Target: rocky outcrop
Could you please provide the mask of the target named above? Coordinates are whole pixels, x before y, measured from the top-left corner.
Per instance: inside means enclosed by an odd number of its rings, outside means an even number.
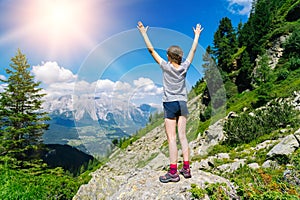
[[[125,184],[121,185],[118,191],[108,198],[109,199],[113,200],[117,199],[144,200],[158,199],[167,200],[169,199],[188,200],[192,199],[191,193],[189,191],[191,188],[191,184],[195,184],[203,188],[204,188],[207,183],[226,183],[230,190],[228,192],[232,197],[236,197],[235,189],[231,183],[226,179],[216,175],[206,172],[199,170],[193,171],[193,177],[190,179],[184,179],[182,176],[180,182],[176,183],[164,184],[159,182],[158,177],[166,172],[158,171],[145,168],[136,170],[135,174],[130,177]]]
[[[278,62],[281,57],[282,57],[283,53],[284,50],[283,45],[287,40],[289,36],[290,35],[283,35],[278,38],[272,43],[272,47],[267,50],[267,55],[269,59],[269,65],[271,69],[274,69]]]
[[[181,181],[177,183],[161,184],[158,179],[160,175],[164,175],[169,164],[169,161],[166,150],[167,149],[165,132],[163,123],[155,128],[124,150],[118,149],[110,156],[110,160],[106,164],[96,171],[91,174],[92,178],[88,184],[82,185],[73,199],[78,200],[121,199],[140,200],[147,199],[191,199],[191,195],[190,191],[192,182],[203,188],[207,185],[204,183],[226,183],[228,189],[227,194],[233,198],[236,197],[235,189],[230,181],[222,177],[203,171],[198,168],[200,162],[194,162],[191,164],[192,172],[192,179],[184,179],[181,175]],[[211,146],[216,144],[223,138],[222,125],[222,120],[210,126],[208,130],[203,144],[194,143],[193,148],[195,152],[201,152],[205,153],[204,146]],[[190,113],[189,120],[198,120],[199,112],[197,103],[198,97],[189,102]],[[200,137],[198,141],[203,141]]]
[[[196,162],[191,165],[192,171],[192,179],[185,179],[181,176],[181,181],[177,183],[163,184],[159,182],[158,177],[166,173],[165,169],[169,162],[168,158],[161,152],[159,147],[163,146],[165,139],[164,127],[163,124],[148,133],[148,134],[135,142],[124,151],[119,150],[113,154],[108,163],[107,163],[98,170],[92,173],[92,178],[88,184],[82,185],[73,200],[78,200],[119,199],[141,200],[146,199],[191,199],[191,193],[189,192],[192,183],[204,188],[207,183],[225,183],[229,189],[228,192],[229,196],[236,197],[235,189],[230,181],[224,178],[201,170],[197,168],[198,162]]]
[[[215,145],[224,140],[224,134],[223,129],[224,119],[222,119],[213,124],[204,132],[204,136],[200,134],[199,134],[198,138],[194,141],[190,142],[191,154],[191,156],[198,155],[206,155],[209,148]]]
[[[293,97],[291,101],[291,103],[295,108],[295,109],[300,111],[300,91],[294,91],[293,93]]]
[[[287,156],[294,152],[295,150],[299,148],[300,144],[299,145],[300,135],[300,129],[293,134],[288,135],[286,136],[276,145],[267,153],[268,158],[272,158],[280,156]]]

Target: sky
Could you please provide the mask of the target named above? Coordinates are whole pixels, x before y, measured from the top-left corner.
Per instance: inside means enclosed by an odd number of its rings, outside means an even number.
[[[54,97],[69,94],[81,95],[82,94],[122,99],[137,104],[145,103],[156,104],[161,101],[162,89],[162,76],[160,68],[154,61],[146,49],[143,40],[136,27],[138,21],[142,21],[145,26],[149,26],[148,34],[155,48],[165,60],[165,50],[171,45],[180,45],[187,55],[194,36],[193,29],[199,22],[204,28],[200,38],[196,54],[187,76],[187,85],[190,89],[202,76],[201,59],[206,47],[212,45],[214,33],[217,29],[220,21],[223,17],[229,17],[234,27],[240,22],[246,23],[251,7],[252,0],[190,0],[186,1],[178,0],[79,0],[0,0],[0,78],[5,79],[7,75],[4,69],[9,67],[10,60],[16,53],[18,48],[25,54],[31,67],[31,72],[37,81],[42,81],[41,86],[48,95]],[[0,90],[4,87],[2,83]]]

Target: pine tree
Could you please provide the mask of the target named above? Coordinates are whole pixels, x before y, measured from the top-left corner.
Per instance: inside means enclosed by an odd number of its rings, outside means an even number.
[[[251,63],[249,55],[247,51],[244,51],[241,56],[241,59],[240,64],[241,68],[240,68],[238,76],[237,75],[236,83],[238,87],[238,91],[241,92],[242,92],[247,89],[252,89],[251,82],[252,81],[252,77],[251,75],[253,70],[253,66]]]
[[[49,118],[46,113],[41,111],[42,109],[42,98],[45,94],[41,93],[42,88],[38,88],[41,82],[34,82],[34,77],[31,75],[29,70],[30,66],[27,61],[26,56],[18,49],[16,56],[11,59],[10,69],[6,69],[6,73],[10,77],[6,80],[0,80],[8,85],[0,95],[0,155],[4,155],[15,158],[21,161],[35,160],[42,147],[42,135],[49,125],[44,122],[50,119]]]
[[[231,20],[227,17],[221,19],[218,29],[215,33],[214,36],[214,55],[218,63],[218,67],[224,71],[230,73],[233,69],[233,61],[232,56],[237,50],[238,45],[235,31],[232,25]]]

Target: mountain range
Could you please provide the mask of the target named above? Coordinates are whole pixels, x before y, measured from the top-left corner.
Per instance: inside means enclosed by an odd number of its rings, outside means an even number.
[[[52,97],[47,97],[45,100],[43,105],[44,111],[48,112],[51,119],[48,123],[50,124],[49,130],[47,130],[43,137],[44,143],[49,144],[68,144],[96,157],[101,157],[107,155],[113,147],[112,140],[126,138],[136,133],[137,130],[147,125],[151,114],[159,111],[159,108],[151,106],[147,104],[135,105],[129,102],[115,99],[110,99],[99,96],[97,97],[90,95],[79,96],[71,95],[64,95],[66,96]]]

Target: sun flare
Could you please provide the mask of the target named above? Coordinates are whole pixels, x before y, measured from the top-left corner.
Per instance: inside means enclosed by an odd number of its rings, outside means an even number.
[[[74,7],[68,7],[68,5],[62,4],[63,3],[56,5],[55,4],[51,5],[50,6],[45,14],[45,18],[44,20],[53,27],[58,28],[62,28],[70,26],[70,24],[72,21],[72,16],[75,16],[76,14],[76,10],[74,10]]]
[[[14,38],[22,38],[21,43],[28,47],[29,45],[32,50],[47,52],[48,55],[53,56],[60,54],[67,54],[81,48],[90,48],[94,46],[96,42],[94,38],[97,33],[97,25],[102,24],[104,18],[99,18],[99,12],[105,17],[105,11],[99,11],[99,5],[96,9],[96,0],[25,0],[17,4],[9,20],[13,21],[15,25],[15,28],[9,31],[6,38],[2,37],[2,41],[7,40],[14,40]]]

